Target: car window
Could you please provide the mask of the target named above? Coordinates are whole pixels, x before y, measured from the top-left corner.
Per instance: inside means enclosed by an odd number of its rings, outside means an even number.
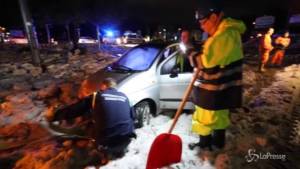
[[[135,35],[128,35],[128,38],[137,38],[137,36]]]
[[[164,64],[161,69],[161,73],[162,75],[166,74],[170,74],[175,66],[176,66],[176,57],[172,57],[171,59],[164,63]]]
[[[166,48],[163,53],[163,57],[164,59],[167,58],[173,54],[174,54],[174,52],[178,51],[178,50],[177,46],[173,46]]]
[[[179,73],[189,73],[193,71],[193,69],[190,64],[188,58],[184,56],[181,52],[177,52],[172,58],[165,63],[164,64],[161,69],[161,73],[162,75],[166,74],[170,74],[176,70]]]
[[[178,73],[186,73],[193,72],[193,68],[190,64],[188,57],[181,52],[177,52],[174,57],[176,58],[175,68],[178,70]]]
[[[162,55],[158,63],[158,65],[161,63],[167,58],[173,54],[174,54],[174,52],[178,51],[178,47],[176,46],[172,46],[167,48],[162,52]]]
[[[121,66],[134,70],[138,71],[142,71],[147,69],[150,68],[150,67],[157,56],[159,52],[159,49],[152,47],[137,47],[139,48],[135,48],[130,51],[118,60],[115,65],[118,66],[118,65]]]

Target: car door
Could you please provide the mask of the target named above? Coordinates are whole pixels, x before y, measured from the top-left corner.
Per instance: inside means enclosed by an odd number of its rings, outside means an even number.
[[[163,109],[177,109],[178,106],[189,83],[192,77],[192,68],[189,63],[188,59],[184,57],[182,53],[178,50],[177,51],[173,53],[160,64],[157,72],[159,79],[160,101],[160,108]],[[181,57],[185,58],[184,59],[184,63],[182,68],[182,66],[178,66],[178,58],[180,58]],[[193,105],[189,102],[185,107],[185,109],[192,109]]]

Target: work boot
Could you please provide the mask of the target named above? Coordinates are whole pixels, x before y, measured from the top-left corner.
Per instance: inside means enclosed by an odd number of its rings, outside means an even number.
[[[206,149],[211,150],[211,139],[212,141],[211,135],[205,136],[201,136],[200,134],[200,139],[198,143],[191,143],[188,145],[190,150],[193,150],[195,147],[199,146],[201,150],[202,149]]]
[[[192,143],[188,144],[188,146],[190,150],[194,150],[197,146],[200,146],[200,142],[196,143]]]
[[[260,64],[259,68],[259,72],[265,72],[265,67],[264,69],[265,65],[266,64]]]
[[[214,130],[213,134],[212,135],[212,145],[214,149],[220,149],[224,148],[225,144],[225,138],[226,138],[225,134],[226,130],[225,129],[222,129],[218,130]]]

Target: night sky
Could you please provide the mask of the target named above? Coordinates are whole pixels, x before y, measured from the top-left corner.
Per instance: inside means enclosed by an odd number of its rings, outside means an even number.
[[[181,26],[194,24],[194,10],[197,4],[205,4],[207,0],[28,0],[30,10],[36,23],[43,23],[47,22],[54,23],[62,23],[66,21],[72,21],[97,23],[104,24],[111,23],[125,27],[128,27],[134,25],[138,27],[165,25]],[[255,17],[265,15],[274,15],[278,17],[279,22],[287,18],[289,14],[300,12],[300,0],[228,0],[224,0],[224,8],[227,15],[242,19],[249,23],[255,19]],[[18,0],[1,0],[0,5],[0,26],[11,27],[18,27],[22,26],[22,22],[18,4]]]

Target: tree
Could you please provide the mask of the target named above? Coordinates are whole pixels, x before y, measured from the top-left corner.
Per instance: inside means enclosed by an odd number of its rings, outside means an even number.
[[[39,47],[36,35],[35,29],[33,23],[33,21],[29,12],[27,5],[27,1],[25,0],[19,0],[20,9],[21,11],[22,17],[24,24],[28,41],[31,48],[32,54],[32,60],[34,65],[39,66],[41,62],[39,54]]]

